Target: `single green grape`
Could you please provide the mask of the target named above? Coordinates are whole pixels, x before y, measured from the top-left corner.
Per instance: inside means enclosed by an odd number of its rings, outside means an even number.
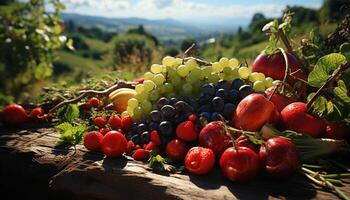
[[[193,59],[190,59],[186,61],[185,64],[185,65],[190,71],[197,67],[198,67],[198,66],[197,62]]]
[[[139,107],[137,107],[134,109],[132,118],[134,122],[137,122],[141,119],[142,115],[142,109],[139,105]]]
[[[133,112],[136,107],[134,108],[132,108],[129,106],[128,105],[126,110],[129,116],[133,116],[134,112]]]
[[[155,74],[161,73],[162,71],[162,66],[158,64],[155,64],[151,65],[150,71]]]
[[[250,69],[247,67],[240,67],[238,71],[239,75],[239,77],[243,79],[247,79],[251,73],[251,69]]]
[[[273,86],[273,79],[270,77],[266,77],[264,81],[265,87],[268,88],[272,86]]]
[[[191,94],[192,90],[192,85],[189,83],[185,83],[182,87],[183,92],[186,94]]]
[[[162,64],[165,66],[171,66],[169,67],[174,66],[175,62],[175,58],[171,56],[167,56],[162,59]]]
[[[154,74],[150,72],[146,72],[144,75],[144,80],[152,80],[154,76]]]
[[[183,77],[187,76],[189,72],[188,68],[184,65],[181,65],[177,68],[177,72],[179,76]]]
[[[202,80],[206,78],[207,78],[212,71],[212,67],[210,66],[205,67],[201,68],[200,80],[201,79]]]
[[[135,98],[130,98],[128,101],[128,106],[132,108],[136,108],[139,104],[139,101]]]
[[[219,75],[217,73],[213,72],[209,74],[208,78],[208,82],[211,83],[216,84],[220,79]]]
[[[153,81],[149,80],[145,80],[143,83],[145,91],[149,92],[149,91],[153,90],[156,86],[156,85]]]
[[[174,88],[173,84],[169,83],[165,83],[165,85],[164,83],[165,93],[171,93],[174,89]]]
[[[229,65],[228,63],[229,67],[234,68],[235,68],[239,67],[240,63],[238,59],[234,58],[231,58],[229,61]]]
[[[229,67],[224,67],[223,72],[223,74],[229,76],[233,71],[233,69]]]
[[[136,94],[135,97],[139,102],[141,102],[145,100],[147,100],[148,96],[148,93],[146,92],[144,92],[140,94]]]
[[[174,67],[178,67],[178,66],[182,65],[182,61],[184,61],[180,58],[175,58],[174,65]]]
[[[218,73],[222,71],[224,67],[220,64],[222,63],[216,62],[215,61],[212,65],[213,72],[214,72]]]
[[[157,90],[159,94],[165,94],[166,93],[166,89],[164,85],[159,85],[156,90]]]
[[[253,85],[253,89],[256,91],[261,92],[265,91],[265,85],[263,81],[255,81]]]
[[[154,77],[153,81],[156,85],[160,85],[164,83],[165,82],[165,78],[163,74],[156,74]]]
[[[223,69],[224,68],[229,66],[229,59],[225,57],[222,57],[219,61],[219,62]]]
[[[148,114],[152,111],[152,106],[151,102],[146,100],[147,101],[143,101],[141,104],[141,106],[143,114],[147,115]]]
[[[150,97],[148,97],[150,101],[155,101],[159,99],[159,92],[156,90],[152,90],[151,92],[150,90],[149,96]]]
[[[140,94],[145,91],[145,88],[143,84],[139,84],[135,86],[135,90],[137,94]]]
[[[177,86],[181,84],[181,76],[180,78],[177,74],[176,76],[170,77],[170,82],[175,86]]]

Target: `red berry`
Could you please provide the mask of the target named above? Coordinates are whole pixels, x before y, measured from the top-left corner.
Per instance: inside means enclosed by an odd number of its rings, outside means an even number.
[[[133,140],[132,142],[131,140],[127,142],[127,146],[126,153],[131,153],[135,146],[135,143],[134,145]]]
[[[102,128],[98,131],[103,135],[104,135],[110,131],[110,129],[105,127],[103,128]]]
[[[156,144],[151,141],[145,146],[145,150],[152,151],[152,150],[156,150],[157,146]]]
[[[40,121],[40,118],[44,116],[44,111],[41,107],[37,107],[37,108],[32,109],[29,115],[29,118],[33,121]]]
[[[94,97],[93,97],[91,98],[87,101],[88,106],[89,104],[90,106],[91,107],[98,107],[99,106],[101,102],[98,98]]]
[[[225,125],[224,122],[220,121],[213,121],[205,126],[200,132],[198,141],[199,145],[205,147],[209,148],[214,151],[215,154],[220,154],[226,149],[230,146],[230,138],[226,133]]]
[[[220,166],[222,171],[227,178],[232,181],[237,182],[246,182],[250,181],[254,179],[258,173],[260,166],[259,156],[252,150],[246,147],[236,148],[230,147],[224,151],[220,159]]]
[[[108,121],[112,129],[116,130],[120,128],[122,128],[122,123],[121,118],[117,115],[112,115],[109,119],[109,121]]]
[[[156,146],[157,144],[157,146],[161,144],[161,142],[158,132],[156,130],[152,130],[154,131],[151,131],[150,136],[150,141],[152,141]]]
[[[185,159],[185,165],[186,169],[192,173],[200,175],[208,173],[213,167],[215,163],[215,155],[213,151],[211,149],[202,147],[193,147],[188,151],[186,156]]]
[[[122,129],[125,131],[127,131],[131,130],[131,129],[133,122],[132,118],[129,116],[125,116],[121,118]]]
[[[109,131],[104,137],[102,141],[102,152],[108,157],[118,157],[122,155],[126,150],[127,146],[127,141],[124,135],[117,131]]]
[[[135,145],[135,149],[140,149],[142,147],[139,145]]]
[[[23,107],[17,104],[12,104],[5,107],[2,112],[2,121],[3,121],[5,125],[14,127],[23,125],[23,123],[27,121],[28,117]]]
[[[98,116],[100,117],[95,117],[93,120],[94,124],[100,128],[106,127],[105,126],[107,122],[106,123],[106,118],[103,116]]]
[[[191,121],[195,121],[197,118],[198,117],[194,114],[190,114],[192,115],[189,115],[188,120]]]
[[[185,121],[181,123],[177,126],[176,133],[177,137],[187,142],[196,140],[198,135],[198,132],[195,125],[192,121]]]
[[[101,144],[103,139],[103,135],[100,132],[96,131],[91,131],[87,133],[86,133],[84,137],[83,143],[86,149],[88,149],[90,151],[100,151],[101,149]]]
[[[166,154],[171,160],[176,161],[183,161],[184,157],[185,157],[188,150],[188,148],[185,142],[181,140],[177,139],[172,139],[166,146]]]
[[[143,160],[147,159],[149,156],[149,152],[147,150],[143,149],[138,149],[133,153],[132,157],[136,160],[142,161]]]

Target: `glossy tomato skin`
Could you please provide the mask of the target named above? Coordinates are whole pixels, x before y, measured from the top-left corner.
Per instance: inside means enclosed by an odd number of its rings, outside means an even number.
[[[96,131],[91,131],[87,133],[86,133],[83,140],[83,143],[86,149],[88,149],[90,151],[94,151],[98,152],[101,151],[101,144],[103,139],[103,135],[100,132]]]
[[[285,138],[277,137],[276,138],[272,138],[266,141],[266,145],[265,152],[266,150],[265,161],[265,170],[267,174],[271,177],[281,179],[286,178],[296,172],[299,167],[300,162],[297,150],[295,145],[289,140]]]
[[[183,161],[183,160],[185,157],[188,150],[188,148],[185,142],[179,139],[172,139],[166,146],[166,154],[171,160],[176,161]]]
[[[196,126],[193,121],[184,121],[178,125],[176,129],[176,133],[177,137],[187,142],[194,141],[196,140],[198,136],[198,132]]]
[[[131,130],[133,122],[132,118],[129,116],[125,116],[121,118],[122,128],[124,131],[128,131]]]
[[[105,126],[107,122],[105,117],[103,116],[97,116],[99,117],[95,117],[93,120],[94,124],[98,127],[101,128],[105,127]]]
[[[41,107],[37,107],[37,108],[32,109],[29,115],[30,120],[34,122],[37,122],[41,120],[39,119],[45,115],[43,114],[45,114],[43,109]]]
[[[199,145],[204,147],[209,148],[214,151],[215,154],[218,155],[220,154],[226,149],[230,146],[230,138],[226,133],[225,128],[225,124],[221,121],[213,121],[208,124],[201,130],[199,135],[198,140]]]
[[[3,110],[1,116],[2,114],[2,120],[5,125],[12,127],[19,127],[23,125],[28,119],[28,117],[23,107],[17,104],[13,104],[6,106]]]
[[[122,156],[122,154],[126,152],[127,148],[127,141],[124,135],[121,133],[117,131],[109,131],[104,137],[102,141],[102,152],[108,157],[118,157]]]
[[[121,118],[117,115],[113,115],[110,117],[108,122],[112,129],[117,130],[117,129],[122,128],[122,122]]]
[[[194,174],[201,175],[206,174],[211,171],[215,163],[215,155],[213,151],[211,149],[202,147],[192,147],[187,153],[185,159],[185,166],[188,171]]]
[[[136,149],[136,150],[132,155],[132,156],[135,160],[142,161],[148,159],[149,155],[149,151],[145,150],[146,149],[138,148],[140,149]]]
[[[243,183],[251,181],[256,177],[259,171],[260,167],[260,162],[259,157],[254,151],[249,148],[245,147],[241,147],[236,149],[231,147],[226,149],[222,155],[220,159],[220,166],[222,171],[226,177],[230,180],[234,182],[239,182]]]

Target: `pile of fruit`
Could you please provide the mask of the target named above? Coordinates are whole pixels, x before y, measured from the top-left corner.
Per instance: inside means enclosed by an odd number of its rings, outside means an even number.
[[[211,63],[194,57],[176,58],[168,56],[164,57],[161,64],[153,64],[143,77],[134,81],[129,88],[111,87],[103,92],[91,92],[99,96],[87,99],[79,105],[66,104],[58,110],[57,115],[63,122],[55,127],[62,133],[61,140],[66,144],[77,144],[82,140],[87,150],[104,153],[107,157],[119,157],[125,154],[131,156],[136,160],[149,161],[151,167],[156,163],[161,165],[163,170],[169,170],[164,164],[176,166],[183,165],[191,173],[200,175],[208,173],[213,169],[216,163],[220,166],[223,175],[233,182],[246,182],[254,180],[261,173],[273,178],[287,178],[299,170],[315,183],[333,190],[344,199],[344,194],[333,186],[342,180],[335,180],[333,174],[326,174],[313,171],[312,166],[319,166],[319,161],[334,153],[350,149],[346,141],[349,139],[349,101],[347,87],[349,54],[333,53],[321,57],[310,73],[304,72],[299,58],[291,51],[286,52],[280,48],[270,53],[264,52],[259,55],[251,66],[245,66],[236,59],[221,58],[218,62]],[[11,126],[18,126],[29,120],[26,112],[20,105],[8,105],[2,112],[2,123]],[[31,111],[29,117],[32,121],[48,121],[51,117],[39,107]],[[70,122],[78,119],[85,119],[89,123],[76,126]],[[346,177],[346,174],[339,172],[338,178]],[[109,104],[114,104],[109,111]]]

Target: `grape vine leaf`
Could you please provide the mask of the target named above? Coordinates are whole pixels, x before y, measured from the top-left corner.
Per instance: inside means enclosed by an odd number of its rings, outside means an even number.
[[[56,130],[60,133],[60,137],[58,143],[57,141],[57,145],[75,145],[81,143],[83,137],[85,132],[86,132],[90,129],[86,124],[82,124],[74,125],[68,122],[64,122],[60,124],[56,126],[55,125]]]
[[[308,77],[308,82],[311,86],[316,87],[321,87],[331,74],[342,65],[346,63],[346,57],[339,53],[331,53],[320,58],[316,64],[314,68],[310,73]]]
[[[80,113],[79,108],[77,104],[70,104],[68,105],[63,107],[59,109],[57,113],[58,115],[61,120],[67,122],[71,122],[75,119],[79,117]]]

